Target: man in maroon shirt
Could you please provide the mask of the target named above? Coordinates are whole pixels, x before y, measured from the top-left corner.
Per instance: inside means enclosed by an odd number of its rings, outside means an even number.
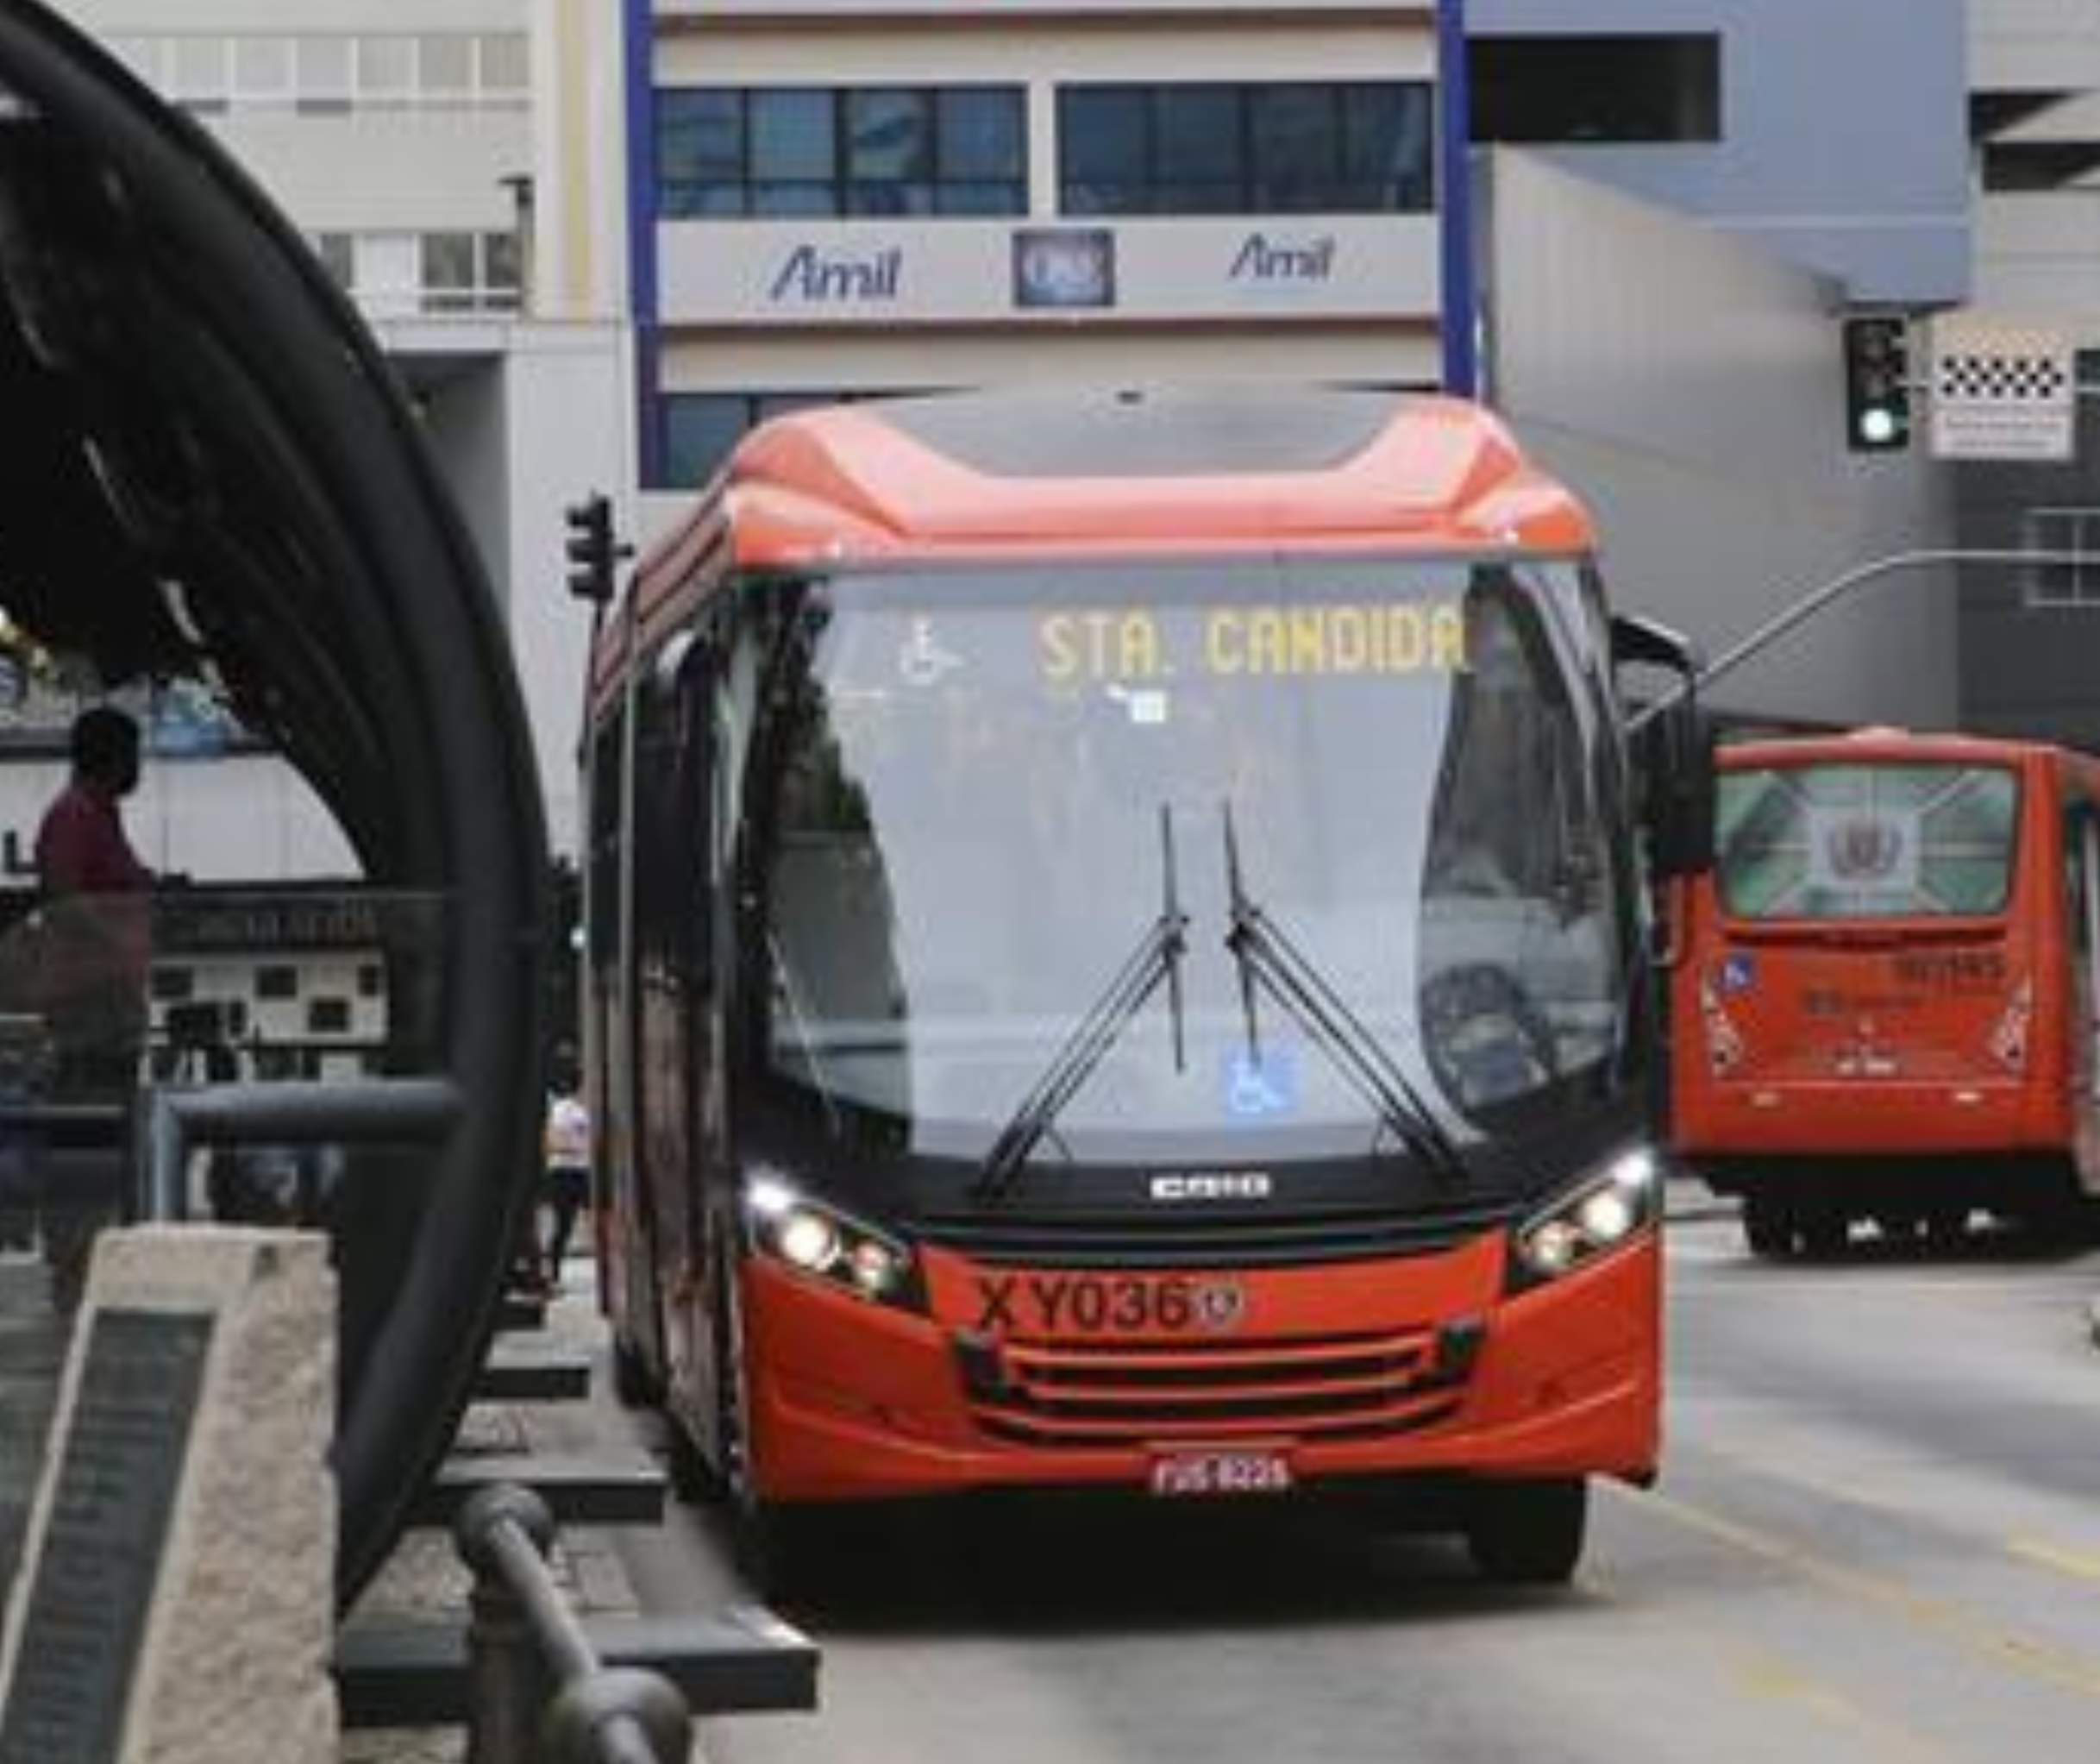
[[[55,1060],[53,1089],[60,1102],[127,1101],[136,1085],[146,1026],[152,875],[134,852],[122,825],[119,804],[140,781],[141,738],[134,719],[113,707],[96,706],[79,714],[71,731],[72,778],[42,817],[34,847],[41,888],[42,1006]],[[125,1149],[121,1134],[109,1158],[47,1168],[43,1226],[56,1303],[67,1311],[76,1303],[95,1229],[116,1209]]]
[[[71,732],[72,778],[47,811],[36,838],[35,856],[41,884],[47,900],[77,895],[119,895],[140,893],[150,888],[153,876],[135,854],[122,826],[118,802],[135,789],[140,778],[141,738],[137,725],[127,713],[110,706],[96,706],[79,714]]]

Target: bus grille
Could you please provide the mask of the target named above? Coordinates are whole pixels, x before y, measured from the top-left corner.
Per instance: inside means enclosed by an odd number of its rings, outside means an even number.
[[[1029,1447],[1080,1449],[1289,1437],[1326,1441],[1387,1437],[1435,1426],[1457,1412],[1464,1380],[1438,1366],[1434,1332],[1421,1330],[1392,1334],[1335,1336],[1232,1347],[1171,1347],[1006,1341],[1000,1349],[1000,1376],[995,1381],[972,1380],[973,1410],[979,1426],[996,1438]]]
[[[1200,1218],[1146,1214],[935,1215],[914,1221],[911,1234],[920,1240],[993,1265],[1125,1270],[1275,1268],[1432,1255],[1458,1248],[1508,1224],[1514,1210],[1503,1205],[1477,1205],[1426,1211],[1367,1211]]]

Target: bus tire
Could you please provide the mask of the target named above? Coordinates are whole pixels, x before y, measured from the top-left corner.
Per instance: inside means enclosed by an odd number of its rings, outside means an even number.
[[[734,1519],[733,1547],[737,1568],[753,1591],[767,1604],[796,1607],[822,1601],[843,1579],[844,1560],[849,1556],[839,1516],[829,1510],[743,1498],[738,1502]]]
[[[1476,1567],[1489,1579],[1507,1585],[1564,1585],[1571,1579],[1585,1544],[1589,1486],[1582,1477],[1482,1485],[1475,1492],[1466,1534],[1470,1553]]]
[[[1777,1203],[1763,1196],[1752,1196],[1744,1202],[1741,1217],[1746,1242],[1752,1255],[1763,1259],[1783,1259],[1792,1252],[1795,1238],[1795,1224],[1790,1215]]]
[[[1835,1260],[1845,1255],[1850,1242],[1850,1220],[1842,1211],[1815,1211],[1801,1219],[1798,1228],[1804,1254],[1817,1260]]]

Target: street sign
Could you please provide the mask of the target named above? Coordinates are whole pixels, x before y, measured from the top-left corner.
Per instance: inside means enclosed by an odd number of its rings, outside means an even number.
[[[2043,327],[2009,323],[1973,311],[1937,315],[1930,323],[1929,450],[1938,459],[1973,461],[2067,461],[2076,456],[2077,374],[2074,348],[2066,334]]]

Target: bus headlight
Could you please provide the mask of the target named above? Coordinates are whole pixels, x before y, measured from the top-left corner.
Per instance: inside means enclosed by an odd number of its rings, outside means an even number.
[[[1656,1155],[1646,1147],[1635,1147],[1620,1154],[1600,1171],[1561,1195],[1516,1228],[1514,1245],[1519,1284],[1538,1284],[1556,1279],[1630,1240],[1654,1221],[1660,1210],[1663,1172]]]
[[[754,1251],[800,1274],[829,1283],[870,1302],[910,1306],[917,1303],[918,1284],[915,1265],[909,1249],[891,1237],[805,1194],[775,1177],[762,1174],[748,1181],[744,1192],[745,1214]]]

